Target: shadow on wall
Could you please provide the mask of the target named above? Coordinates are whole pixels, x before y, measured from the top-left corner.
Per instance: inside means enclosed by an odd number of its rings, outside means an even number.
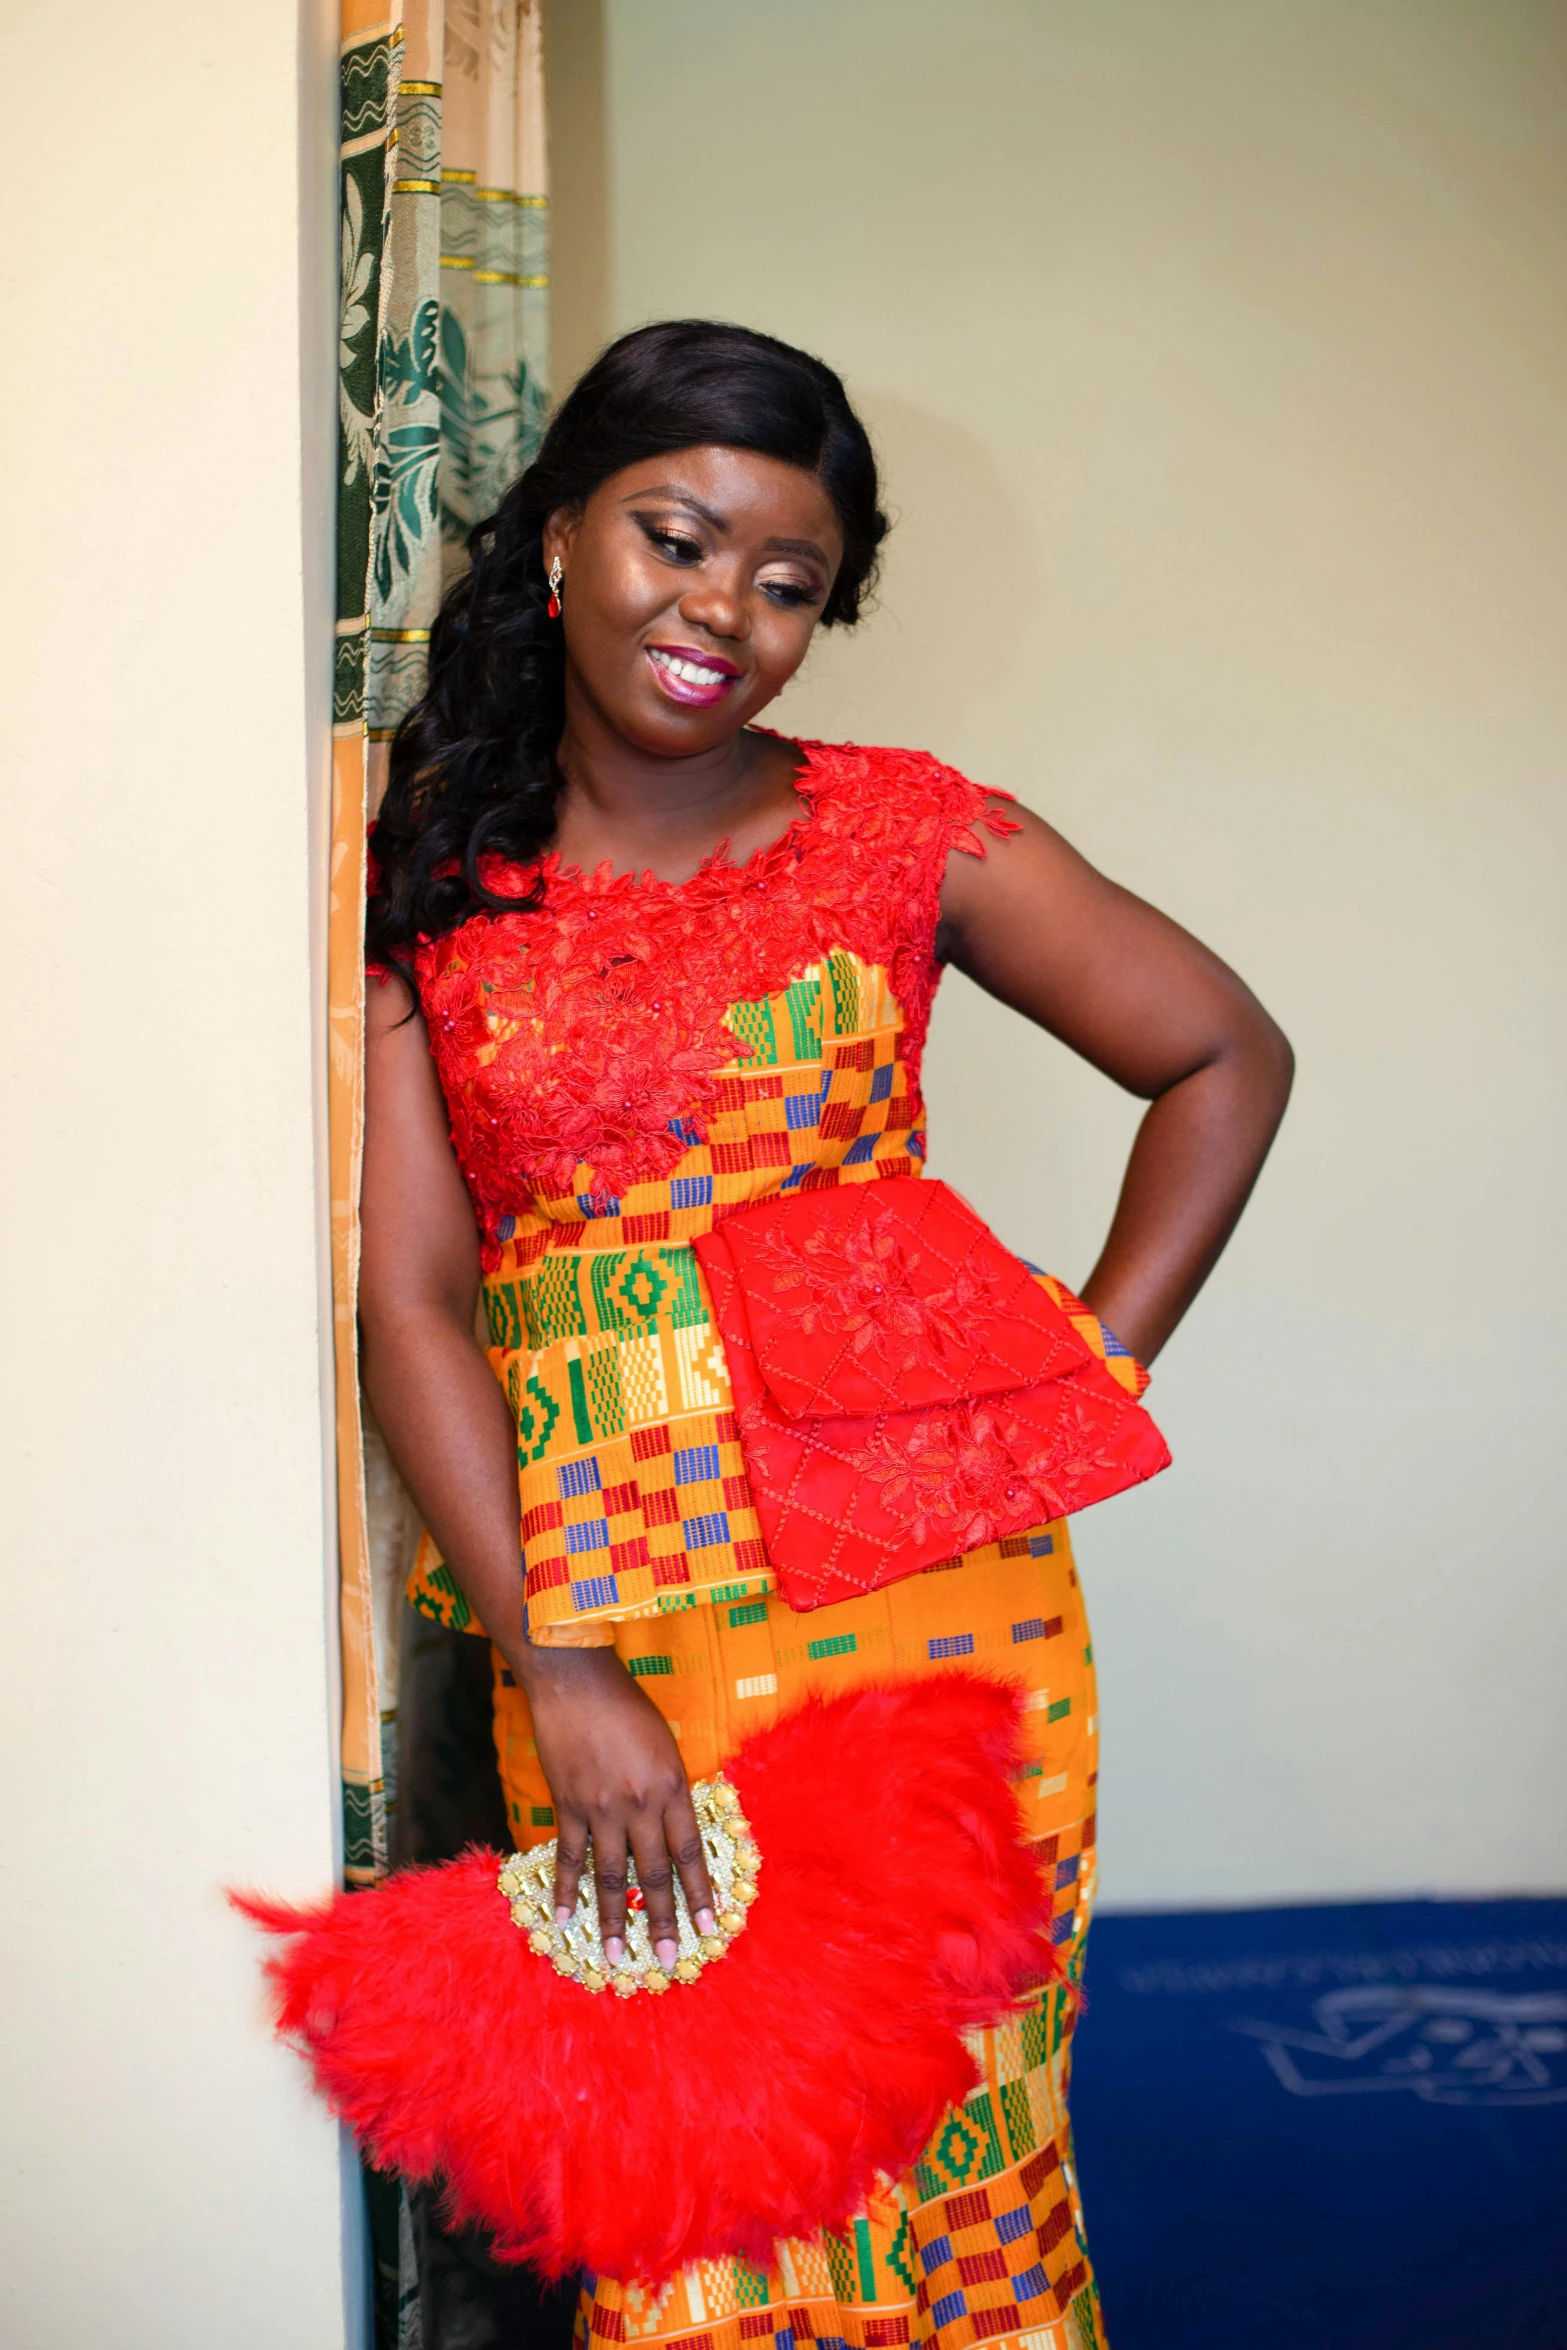
[[[558,400],[610,337],[609,251],[604,0],[548,0],[545,25],[550,187],[551,261],[551,384]]]
[[[855,636],[819,636],[799,682],[787,694],[785,726],[831,737],[930,745],[951,759],[961,757],[984,708],[1009,687],[1028,688],[1020,667],[1026,645],[1039,641],[1041,586],[1028,540],[989,449],[946,416],[850,382],[849,391],[870,430],[883,475],[884,502],[892,520],[877,602]]]
[[[878,605],[855,640],[821,638],[789,701],[787,723],[832,737],[943,743],[954,757],[954,700],[966,718],[1010,683],[1029,632],[1037,630],[1040,584],[1003,480],[983,443],[939,414],[851,382],[849,388],[876,441],[893,522]],[[551,140],[551,379],[557,401],[614,333],[635,322],[613,316],[608,185],[605,10],[602,0],[551,0],[546,23]],[[788,336],[789,321],[751,314],[740,322]]]

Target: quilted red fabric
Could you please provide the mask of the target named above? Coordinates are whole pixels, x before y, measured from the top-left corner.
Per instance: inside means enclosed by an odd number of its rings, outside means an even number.
[[[747,1476],[782,1595],[797,1612],[855,1597],[931,1564],[1083,1508],[1155,1475],[1171,1458],[1157,1427],[1077,1327],[1093,1318],[1058,1282],[1047,1287],[944,1183],[896,1178],[771,1201],[733,1215],[693,1243],[706,1273],[730,1371]]]

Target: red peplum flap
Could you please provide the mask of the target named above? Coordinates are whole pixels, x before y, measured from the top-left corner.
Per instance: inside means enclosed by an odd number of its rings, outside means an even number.
[[[1160,1433],[1137,1401],[1148,1379],[1073,1294],[1010,1253],[956,1194],[935,1180],[893,1178],[764,1202],[692,1242],[706,1274],[731,1374],[742,1449],[765,1542],[787,1602],[802,1611],[861,1594],[943,1560],[1080,1509],[1157,1473],[1170,1459]]]
[[[999,1242],[967,1204],[940,1182],[899,1177],[767,1202],[766,1213],[737,1214],[696,1244],[704,1260],[725,1249],[741,1293],[758,1373],[778,1407],[790,1418],[869,1414],[950,1404],[1052,1379],[1091,1359],[1091,1349],[1025,1265]]]

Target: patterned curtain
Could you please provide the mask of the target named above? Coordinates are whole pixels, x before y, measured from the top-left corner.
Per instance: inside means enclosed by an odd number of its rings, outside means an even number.
[[[422,687],[431,624],[472,522],[488,513],[536,447],[546,411],[547,226],[540,0],[342,0],[341,125],[341,280],[337,609],[329,933],[329,1119],[344,1709],[342,1757],[346,1882],[368,1885],[386,1868],[388,1793],[394,1766],[398,1589],[412,1531],[406,1502],[361,1412],[357,1356],[358,1193],[362,1135],[363,930],[366,827],[385,783],[386,742]]]

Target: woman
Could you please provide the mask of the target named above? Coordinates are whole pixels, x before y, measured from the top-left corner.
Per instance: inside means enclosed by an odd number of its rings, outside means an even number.
[[[1215,1262],[1257,1174],[1287,1098],[1289,1048],[1240,981],[1176,926],[1096,873],[1045,823],[924,755],[792,743],[753,724],[802,663],[816,628],[856,621],[885,528],[872,450],[836,376],[802,352],[736,328],[689,322],[646,328],[610,347],[565,401],[535,462],[472,541],[472,564],[433,631],[429,691],[400,732],[378,829],[363,1207],[363,1369],[373,1409],[429,1529],[413,1596],[429,1612],[482,1623],[494,1646],[497,1755],[517,1843],[559,1838],[556,1902],[574,1902],[590,1838],[602,1930],[613,1960],[625,1928],[629,1862],[665,1962],[673,1956],[675,1878],[704,1931],[711,1902],[687,1786],[801,1693],[986,1663],[1025,1684],[1027,1826],[1054,1878],[1057,1944],[1078,1973],[1092,1890],[1094,1695],[1086,1624],[1063,1522],[985,1545],[877,1592],[798,1617],[778,1598],[746,1484],[723,1355],[690,1242],[727,1209],[796,1188],[919,1173],[925,1149],[918,1057],[939,967],[949,961],[1149,1102],[1086,1303],[1143,1362],[1157,1353]],[[1102,2340],[1073,2178],[1065,2103],[1069,2002],[1059,1991],[984,2037],[984,2086],[844,2236],[780,2245],[771,2268],[705,2261],[655,2291],[590,2279],[585,2322],[612,2341],[795,2335],[858,2345],[1028,2337],[1041,2350]],[[473,1336],[481,1294],[492,1345]]]

